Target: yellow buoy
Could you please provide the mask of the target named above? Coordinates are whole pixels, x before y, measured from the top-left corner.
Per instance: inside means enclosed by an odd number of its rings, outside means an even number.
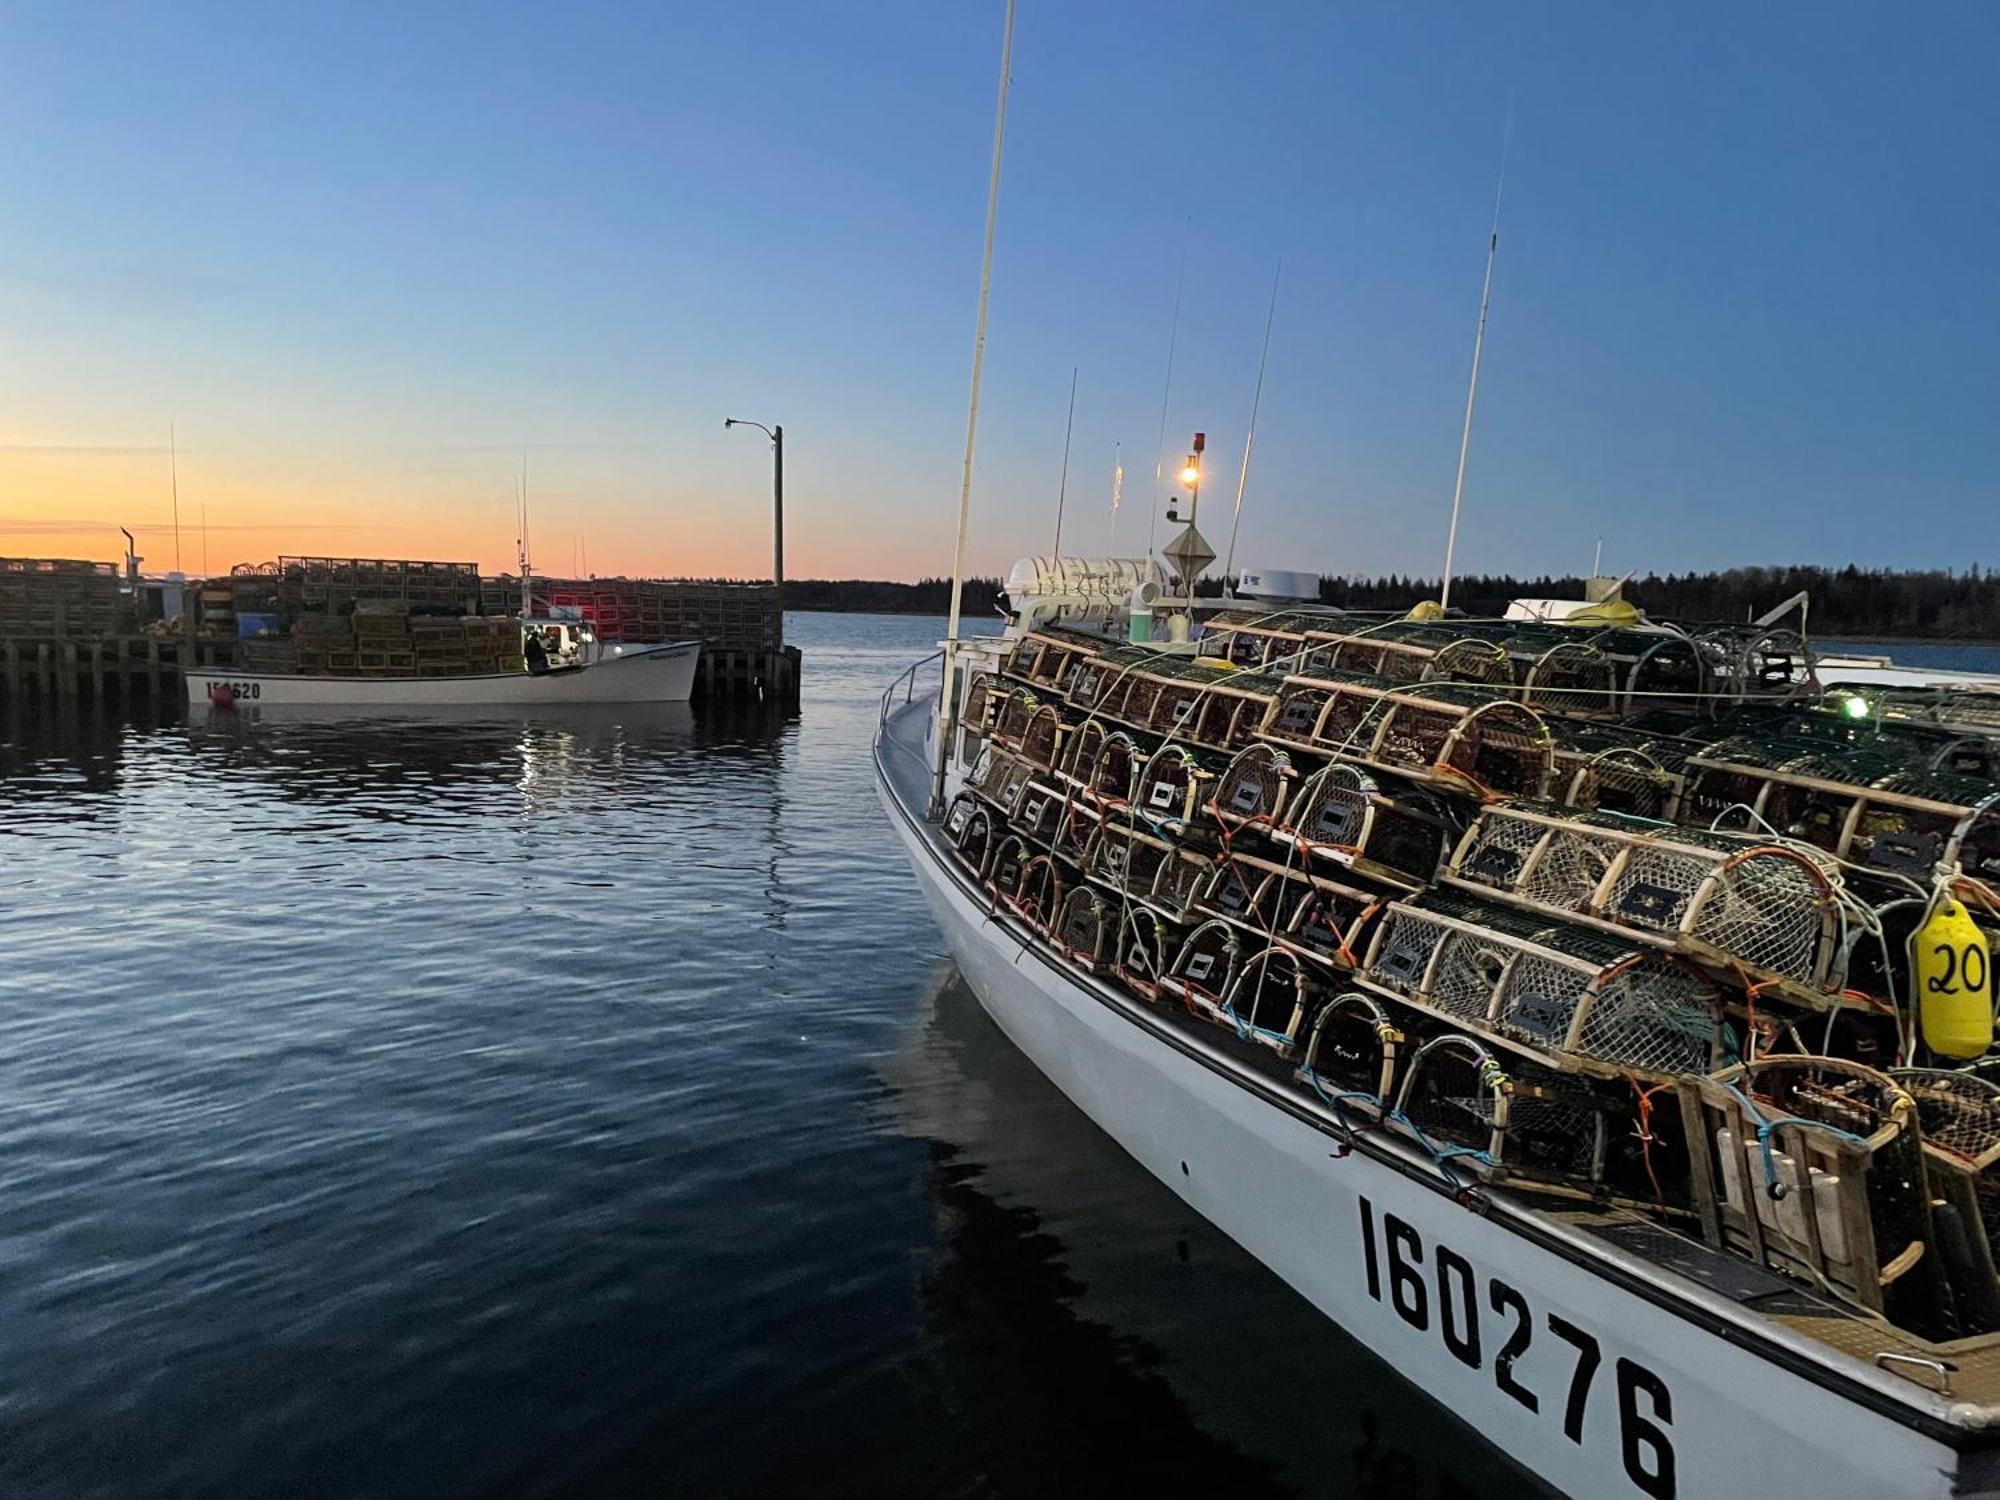
[[[1434,621],[1444,617],[1444,610],[1439,601],[1427,599],[1419,602],[1410,609],[1405,617],[1407,621],[1418,622]]]
[[[1638,625],[1644,619],[1641,613],[1634,605],[1620,597],[1613,597],[1592,603],[1564,617],[1559,623],[1569,626],[1595,628],[1626,628]]]
[[[1984,1055],[1993,1044],[1994,1030],[1989,940],[1959,902],[1946,897],[1912,938],[1923,1040],[1934,1054],[1964,1060]]]

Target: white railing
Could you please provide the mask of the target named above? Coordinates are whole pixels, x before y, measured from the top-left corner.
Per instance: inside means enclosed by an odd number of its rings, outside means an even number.
[[[885,724],[892,710],[913,702],[918,676],[934,663],[938,665],[938,682],[931,695],[935,696],[942,691],[942,662],[944,653],[941,649],[913,663],[889,683],[882,694],[878,724]]]

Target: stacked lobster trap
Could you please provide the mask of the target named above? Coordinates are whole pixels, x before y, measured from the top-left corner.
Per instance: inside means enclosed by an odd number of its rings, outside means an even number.
[[[1453,853],[1443,877],[1447,883],[1531,911],[1546,912],[1680,953],[1712,971],[1742,977],[1816,1007],[1837,1003],[1845,981],[1839,865],[1814,850],[1757,837],[1672,826],[1605,812],[1581,814],[1551,805],[1516,803],[1484,809]]]
[[[2000,785],[1991,780],[1916,767],[1878,748],[1854,748],[1807,740],[1762,740],[1740,735],[1709,746],[1688,760],[1682,815],[1686,821],[1754,823],[1791,840],[1811,844],[1858,868],[1900,876],[1922,876],[1944,864],[1983,880],[2000,879]]]
[[[994,921],[1014,923],[1104,993],[1156,1011],[1321,1102],[1342,1123],[1396,1134],[1456,1176],[1629,1206],[1859,1308],[1942,1334],[2000,1331],[2000,1081],[1925,1052],[1912,1016],[1914,933],[1948,892],[2000,939],[2000,798],[1988,742],[1966,726],[1813,705],[1806,643],[1775,627],[1565,629],[1540,623],[1374,620],[1322,610],[1215,613],[1192,645],[1124,644],[1058,625],[1013,640],[993,673],[971,676],[959,718],[972,763],[946,813],[943,832]]]

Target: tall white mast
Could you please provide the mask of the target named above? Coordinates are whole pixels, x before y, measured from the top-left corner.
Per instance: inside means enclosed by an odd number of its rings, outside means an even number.
[[[984,353],[1011,66],[1011,54],[1016,0],[1007,0],[1005,15],[981,277],[977,314],[959,509],[955,546],[947,639],[944,647],[940,712],[941,724],[933,784],[932,813],[941,813],[946,765],[957,724],[956,661],[960,632],[963,581],[980,386]]]
[[[1508,152],[1511,142],[1513,107],[1510,103],[1503,139],[1503,150],[1484,276],[1471,373],[1462,431],[1439,603],[1441,608],[1448,608],[1453,575],[1456,535],[1458,528],[1490,302]]]
[[[1073,367],[1060,480],[1054,542],[1052,555],[1056,561],[1060,562],[1060,544],[1066,492],[1067,470],[1070,456],[1078,373],[1077,367]]]
[[[1186,265],[1186,241],[1184,237],[1170,329],[1156,456],[1155,481],[1149,517],[1148,540],[1148,558],[1154,556],[1158,513],[1161,507],[1164,473],[1165,441]]]
[[[1121,503],[1124,477],[1122,462],[1122,441],[1114,444],[1114,467],[1112,479],[1112,494],[1110,512],[1110,535],[1106,555],[1115,557],[1117,553],[1116,530]]]
[[[1282,265],[1281,259],[1275,271],[1252,406],[1232,518],[1232,524],[1222,578],[1224,587],[1233,593],[1233,558],[1244,500],[1267,363]]]
[[[521,616],[524,621],[532,616],[530,546],[529,538],[528,463],[526,451],[522,453],[519,486],[519,557],[521,572],[522,605]]]

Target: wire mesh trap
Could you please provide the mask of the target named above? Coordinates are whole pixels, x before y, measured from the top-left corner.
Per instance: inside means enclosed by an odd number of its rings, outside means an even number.
[[[1337,760],[1306,779],[1270,833],[1275,840],[1297,847],[1310,855],[1413,890],[1433,881],[1454,831],[1444,802],[1435,795],[1356,765]]]
[[[1753,978],[1787,982],[1801,998],[1826,1002],[1837,985],[1839,868],[1822,854],[1751,837],[1674,827],[1605,813],[1579,815],[1560,807],[1514,804],[1484,810],[1455,850],[1445,872],[1448,882],[1480,888],[1510,903],[1614,927],[1701,958],[1739,967]]]
[[[1628,1074],[1661,1079],[1704,1073],[1712,1066],[1724,1042],[1721,995],[1706,976],[1672,955],[1638,947],[1616,935],[1542,919],[1451,891],[1435,891],[1390,904],[1376,925],[1362,971],[1366,983],[1424,1011],[1555,1066],[1613,1076]]]

